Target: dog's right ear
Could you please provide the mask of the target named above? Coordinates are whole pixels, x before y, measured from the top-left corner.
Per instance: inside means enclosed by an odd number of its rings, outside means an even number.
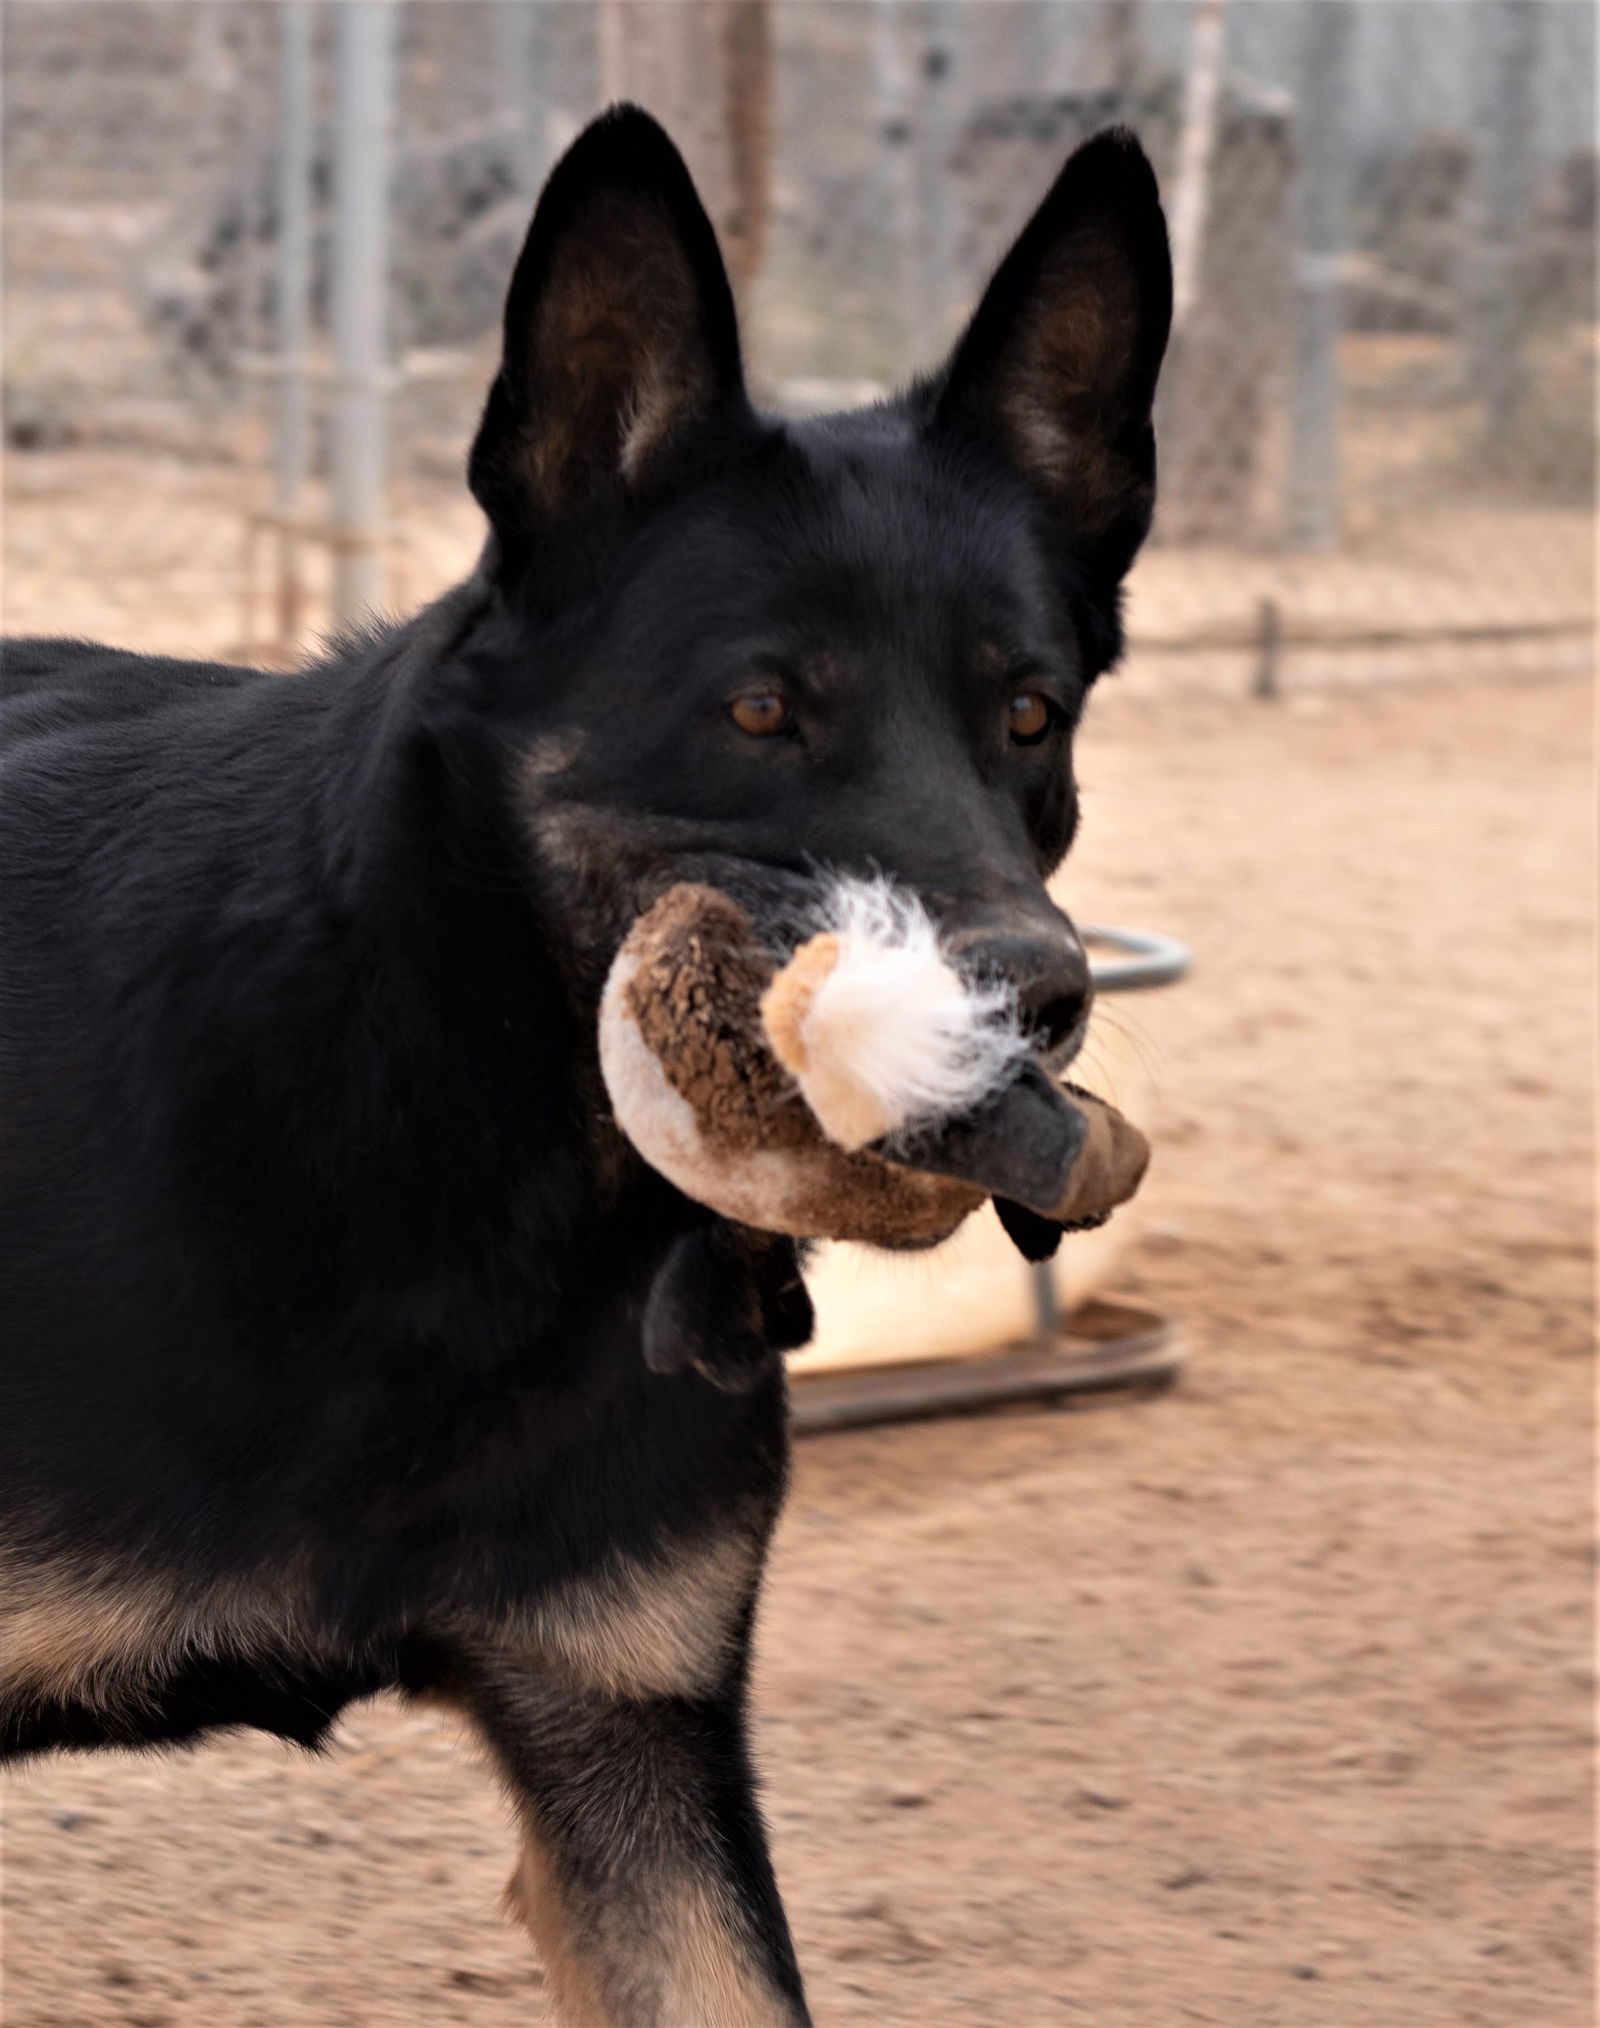
[[[496,531],[502,570],[514,575],[534,541],[561,525],[611,518],[660,480],[695,432],[721,417],[747,414],[734,303],[715,233],[680,154],[659,124],[639,109],[624,104],[595,119],[556,166],[540,199],[507,296],[502,360],[470,455],[468,483]]]

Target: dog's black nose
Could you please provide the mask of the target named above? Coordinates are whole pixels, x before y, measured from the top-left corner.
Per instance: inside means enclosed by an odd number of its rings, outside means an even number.
[[[993,980],[1016,989],[1021,1026],[1036,1050],[1048,1056],[1058,1051],[1082,1028],[1092,1002],[1093,991],[1087,957],[1074,935],[1068,930],[1058,937],[1016,933],[959,939],[959,962],[971,976]]]

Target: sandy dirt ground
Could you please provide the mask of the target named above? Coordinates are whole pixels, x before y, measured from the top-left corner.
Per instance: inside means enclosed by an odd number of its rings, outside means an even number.
[[[1171,930],[1194,944],[1199,968],[1180,991],[1118,1005],[1158,1061],[1165,1113],[1143,1227],[1120,1287],[1179,1316],[1193,1357],[1168,1394],[815,1439],[802,1445],[760,1629],[759,1746],[780,1874],[823,2028],[1161,2028],[1187,2022],[1291,2028],[1574,2028],[1588,2020],[1590,985],[1590,716],[1579,684],[1525,682],[1297,696],[1278,706],[1105,691],[1083,739],[1087,829],[1067,887],[1086,917]],[[537,1965],[496,1907],[512,1849],[503,1805],[471,1747],[439,1717],[385,1702],[357,1709],[324,1760],[242,1737],[178,1756],[46,1762],[11,1778],[5,1817],[4,2028],[512,2028],[546,2021]]]

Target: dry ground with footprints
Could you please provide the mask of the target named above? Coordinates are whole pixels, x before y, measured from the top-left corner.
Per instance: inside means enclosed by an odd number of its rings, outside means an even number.
[[[760,1632],[759,1739],[777,1858],[819,2022],[829,2028],[1174,2028],[1573,2028],[1588,2021],[1588,1617],[1591,860],[1589,702],[1579,683],[1526,680],[1233,702],[1112,682],[1093,707],[1082,750],[1087,825],[1067,890],[1086,918],[1174,931],[1197,950],[1196,974],[1176,993],[1117,1003],[1160,1065],[1158,1157],[1120,1289],[1180,1317],[1192,1360],[1171,1392],[809,1440],[801,1448]],[[537,1966],[496,1908],[512,1852],[503,1806],[473,1749],[438,1715],[382,1703],[357,1709],[324,1760],[244,1737],[178,1756],[50,1761],[9,1780],[5,1813],[3,2028],[535,2028],[545,2018]],[[223,536],[176,564],[178,615],[197,647],[229,638]],[[133,570],[91,622],[132,645],[176,646],[157,586]],[[49,624],[49,501],[12,559],[8,624]],[[158,549],[159,525],[143,515],[115,539]]]

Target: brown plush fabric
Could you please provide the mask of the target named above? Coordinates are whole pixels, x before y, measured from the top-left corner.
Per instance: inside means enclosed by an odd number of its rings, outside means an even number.
[[[636,924],[626,946],[640,961],[627,989],[627,1002],[646,1044],[673,1086],[692,1108],[707,1146],[730,1153],[808,1146],[819,1133],[786,1073],[761,1044],[760,999],[777,968],[744,912],[726,896],[706,886],[683,884],[673,888]]]
[[[729,897],[707,886],[676,885],[635,926],[623,948],[637,964],[625,988],[626,1007],[670,1085],[687,1102],[707,1153],[734,1161],[762,1152],[786,1157],[784,1230],[820,1238],[847,1239],[896,1248],[932,1245],[951,1234],[989,1193],[972,1183],[889,1163],[869,1150],[848,1154],[826,1138],[789,1074],[770,1051],[763,1036],[762,1002],[780,969],[747,916]],[[1067,1087],[1089,1130],[1060,1203],[1048,1214],[1068,1225],[1097,1222],[1136,1190],[1150,1154],[1143,1136],[1113,1108],[1091,1094]],[[819,938],[793,961],[804,1001],[813,982],[809,970],[829,960]],[[782,988],[768,998],[770,1026],[774,1001],[784,1003]]]
[[[987,1194],[965,1183],[895,1168],[869,1152],[847,1154],[819,1135],[814,1155],[807,1156],[799,1217],[813,1236],[848,1240],[890,1249],[911,1249],[933,1246],[949,1236],[984,1202]]]
[[[1075,1159],[1064,1194],[1049,1214],[1066,1226],[1102,1221],[1110,1211],[1136,1194],[1150,1160],[1150,1145],[1141,1131],[1104,1100],[1070,1083],[1064,1087],[1086,1121],[1088,1131],[1082,1148]]]
[[[847,1154],[826,1139],[791,1079],[764,1045],[760,1001],[778,968],[743,911],[725,895],[708,887],[685,884],[673,888],[635,926],[626,947],[640,961],[627,989],[628,1008],[671,1085],[690,1105],[708,1149],[735,1155],[767,1150],[792,1156],[795,1193],[791,1215],[810,1235],[898,1248],[932,1245],[951,1234],[984,1200],[984,1193],[968,1184],[894,1167],[870,1152]]]

